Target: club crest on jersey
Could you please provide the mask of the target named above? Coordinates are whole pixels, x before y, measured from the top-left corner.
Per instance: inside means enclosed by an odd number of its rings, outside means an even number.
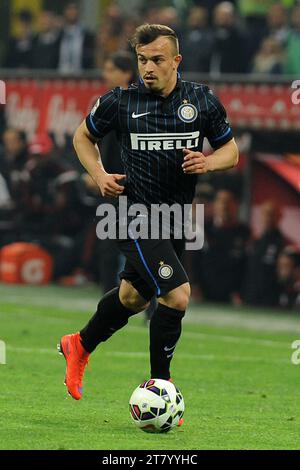
[[[198,114],[197,108],[192,104],[188,104],[184,103],[178,109],[178,115],[180,119],[184,122],[189,123],[193,122],[197,118]]]
[[[160,266],[158,272],[159,276],[163,279],[168,279],[172,277],[173,273],[173,269],[170,265],[163,263],[165,262],[160,262]]]

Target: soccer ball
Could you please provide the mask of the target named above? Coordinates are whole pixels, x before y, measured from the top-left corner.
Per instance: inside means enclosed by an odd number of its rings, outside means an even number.
[[[176,388],[174,384],[168,381],[160,379],[150,379],[137,387],[134,391],[129,402],[129,407],[132,418],[135,424],[141,429],[146,432],[155,433],[169,432],[173,428],[177,426],[184,413],[184,401],[181,392]]]

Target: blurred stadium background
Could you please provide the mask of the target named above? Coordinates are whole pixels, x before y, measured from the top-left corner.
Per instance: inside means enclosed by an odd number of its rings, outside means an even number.
[[[191,0],[156,1],[134,0],[83,0],[76,2],[60,0],[0,0],[0,79],[6,84],[6,104],[0,107],[0,217],[1,281],[7,283],[43,284],[54,283],[65,286],[97,285],[105,292],[117,283],[117,274],[123,262],[110,244],[95,238],[95,211],[101,199],[75,156],[71,141],[74,132],[97,98],[109,88],[106,69],[113,66],[111,55],[120,51],[131,52],[128,40],[136,26],[144,22],[159,22],[173,27],[179,36],[183,58],[181,69],[183,78],[208,83],[225,104],[241,153],[239,166],[225,173],[200,176],[195,201],[205,204],[206,229],[204,249],[187,253],[185,263],[192,282],[194,303],[209,302],[300,310],[300,98],[296,82],[300,77],[300,3],[293,0],[238,0],[230,2]],[[207,143],[205,153],[211,152]],[[114,148],[113,157],[118,158]]]

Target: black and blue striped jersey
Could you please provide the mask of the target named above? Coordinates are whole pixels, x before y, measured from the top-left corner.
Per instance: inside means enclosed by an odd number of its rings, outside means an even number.
[[[86,124],[89,131],[95,138],[100,139],[110,131],[115,130],[120,144],[122,161],[126,175],[125,192],[129,203],[141,203],[148,207],[152,204],[187,204],[192,202],[198,175],[185,175],[182,170],[183,156],[183,148],[187,148],[202,152],[203,142],[205,136],[214,149],[219,148],[233,138],[232,131],[226,117],[226,111],[218,99],[206,85],[183,81],[178,77],[177,85],[171,94],[165,98],[147,89],[142,81],[125,89],[118,87],[99,98],[91,112],[86,118]]]

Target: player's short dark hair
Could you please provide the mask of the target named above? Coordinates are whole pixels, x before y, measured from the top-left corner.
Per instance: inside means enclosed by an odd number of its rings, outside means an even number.
[[[143,24],[136,29],[134,34],[130,41],[131,45],[135,50],[138,45],[146,45],[154,41],[159,37],[163,36],[169,38],[172,42],[174,46],[176,52],[178,55],[179,49],[178,38],[176,32],[171,28],[165,25],[157,24]]]

